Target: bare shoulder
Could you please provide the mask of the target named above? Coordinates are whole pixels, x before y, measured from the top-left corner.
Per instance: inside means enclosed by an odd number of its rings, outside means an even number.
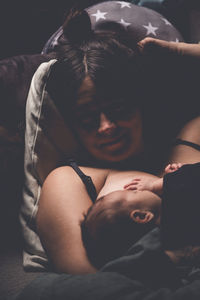
[[[81,179],[71,166],[64,166],[55,169],[49,174],[45,181],[43,186],[43,190],[47,188],[60,188],[64,186],[68,186],[72,185],[77,187],[81,185],[83,185],[83,183]],[[101,189],[110,171],[109,169],[100,169],[80,166],[81,171],[86,175],[91,177],[95,186],[97,190],[97,192]]]
[[[195,163],[200,161],[200,151],[192,147],[185,145],[179,144],[181,145],[176,145],[172,150],[169,160],[169,162],[191,163]],[[187,123],[180,132],[177,138],[194,143],[198,145],[200,145],[200,117],[196,117]]]
[[[186,123],[187,124],[183,127],[178,136],[178,138],[192,142],[200,145],[200,116],[199,116],[195,118]]]

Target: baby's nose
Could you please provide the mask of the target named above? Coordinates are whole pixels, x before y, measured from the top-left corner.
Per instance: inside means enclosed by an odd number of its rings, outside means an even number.
[[[114,129],[116,128],[116,124],[108,119],[104,113],[101,113],[100,116],[100,121],[98,131],[98,133],[103,134],[101,133],[111,134]]]

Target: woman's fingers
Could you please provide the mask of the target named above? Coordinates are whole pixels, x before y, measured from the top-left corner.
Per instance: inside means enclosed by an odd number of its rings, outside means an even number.
[[[145,53],[152,52],[150,53],[159,51],[161,53],[163,52],[176,53],[183,56],[192,56],[200,59],[200,44],[191,44],[180,42],[182,43],[164,41],[164,40],[155,39],[150,37],[147,37],[139,42],[138,45],[140,51]]]

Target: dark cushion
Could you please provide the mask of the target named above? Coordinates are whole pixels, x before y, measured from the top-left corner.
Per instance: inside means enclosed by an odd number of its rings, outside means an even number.
[[[24,125],[26,100],[31,80],[34,73],[40,64],[45,61],[51,58],[44,55],[39,54],[35,55],[24,55],[13,57],[0,61],[0,203],[1,207],[0,212],[0,264],[1,268],[0,275],[0,298],[6,300],[14,299],[17,293],[27,284],[39,274],[33,273],[28,274],[23,270],[22,261],[22,240],[20,232],[20,228],[18,219],[19,209],[22,196],[22,187],[24,178],[23,171],[24,141]]]
[[[28,273],[23,270],[22,263],[22,252],[21,248],[17,248],[19,249],[7,250],[5,251],[0,253],[0,264],[1,268],[0,275],[0,299],[5,300],[14,300],[17,295],[21,292],[23,288],[38,276],[42,273],[36,272],[32,273]]]
[[[24,137],[24,130],[25,108],[26,100],[32,76],[39,65],[44,61],[48,60],[49,56],[38,54],[34,55],[24,55],[13,57],[0,61],[0,193],[1,197],[0,224],[0,234],[1,242],[0,249],[6,249],[10,244],[14,245],[14,241],[17,242],[19,229],[18,220],[18,212],[20,203],[22,186],[24,177],[23,172]]]

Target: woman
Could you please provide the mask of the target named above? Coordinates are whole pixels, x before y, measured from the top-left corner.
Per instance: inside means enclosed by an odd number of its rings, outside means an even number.
[[[160,77],[156,66],[150,67],[151,58],[140,54],[138,48],[129,32],[119,24],[113,22],[107,23],[94,32],[91,28],[90,20],[86,12],[73,12],[67,19],[64,25],[64,32],[66,39],[58,50],[58,59],[51,69],[47,85],[47,89],[52,98],[80,144],[80,151],[76,158],[79,164],[101,167],[123,169],[139,169],[154,172],[161,168],[161,162],[164,167],[171,140],[176,136],[176,132],[185,121],[185,116],[181,116],[178,122],[174,117],[175,113],[167,103],[165,92],[160,98],[160,92],[162,88],[159,82],[155,90],[154,81]],[[168,112],[171,114],[169,123]],[[176,103],[170,97],[170,102]],[[188,111],[187,116],[192,117]]]
[[[161,149],[158,144],[162,144],[162,140],[156,140],[159,132],[165,139],[165,143],[167,137],[159,127],[163,124],[149,124],[148,129],[145,122],[143,109],[144,98],[135,98],[133,106],[133,94],[141,97],[141,91],[136,84],[132,88],[132,82],[137,79],[139,68],[134,71],[133,65],[137,66],[138,62],[131,41],[122,29],[116,25],[106,32],[94,33],[89,30],[88,18],[84,13],[79,16],[68,20],[65,31],[70,41],[65,47],[66,58],[62,56],[54,68],[50,78],[48,88],[53,98],[57,100],[57,104],[64,116],[68,118],[75,133],[88,152],[93,158],[83,155],[91,164],[104,167],[103,161],[110,167],[131,169],[156,170],[158,165],[162,168],[158,154]],[[81,180],[70,167],[63,167],[52,172],[45,181],[42,191],[37,218],[38,231],[44,246],[57,271],[73,273],[90,273],[96,271],[89,261],[82,243],[80,224],[82,216],[92,204],[91,200]],[[133,172],[120,173],[106,169],[81,168],[82,170],[92,177],[97,193],[107,193],[122,188],[122,175],[127,182],[134,176]],[[198,151],[183,145],[179,145],[174,148],[170,161],[187,163],[199,161],[199,155]],[[179,137],[200,145],[197,135],[200,121],[198,117],[187,124],[181,132]],[[81,27],[77,25],[81,19],[88,29],[81,31],[82,40],[75,34]],[[71,108],[67,114],[64,100],[67,95],[70,100]],[[73,68],[74,56],[79,63]],[[74,36],[69,36],[72,31]],[[102,61],[107,62],[103,66]]]

